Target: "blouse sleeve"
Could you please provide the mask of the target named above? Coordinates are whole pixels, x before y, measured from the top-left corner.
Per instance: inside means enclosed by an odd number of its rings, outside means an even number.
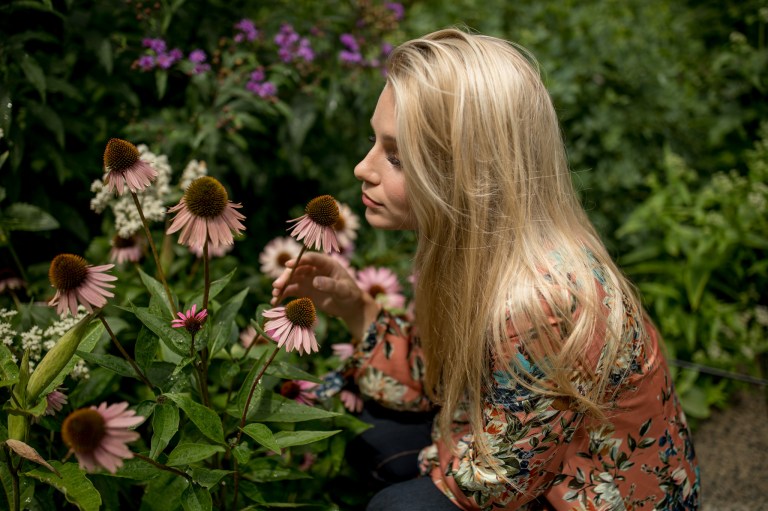
[[[423,392],[424,365],[422,349],[414,327],[407,318],[382,310],[359,345],[357,351],[352,358],[352,364],[355,382],[364,398],[373,399],[381,405],[390,409],[406,411],[425,411],[433,406]]]

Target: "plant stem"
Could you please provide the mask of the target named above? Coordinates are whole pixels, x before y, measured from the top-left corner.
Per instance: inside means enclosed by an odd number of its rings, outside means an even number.
[[[11,473],[12,479],[13,504],[12,511],[21,511],[20,502],[20,493],[18,472],[13,465],[12,461],[12,457],[10,448],[6,448],[6,452],[5,456],[8,467],[9,472]]]
[[[232,509],[237,509],[238,492],[239,486],[239,475],[238,464],[237,459],[233,459],[234,476],[233,493],[233,498]]]
[[[132,357],[127,352],[118,340],[108,324],[102,313],[99,313],[99,318],[104,325],[113,342],[126,360],[132,367],[141,381],[145,383],[152,391],[154,387],[138,366]]]
[[[207,237],[203,247],[203,253],[202,255],[204,267],[204,284],[203,309],[208,309],[209,294],[210,286],[209,255],[209,241]],[[203,397],[204,404],[208,407],[210,407],[208,396],[207,382],[208,366],[208,354],[209,356],[207,340],[201,351],[201,388],[204,392]]]
[[[194,359],[192,363],[197,377],[199,390],[202,402],[206,407],[210,408],[209,396],[207,386],[207,371],[203,371],[202,362],[199,365],[195,353],[195,334],[191,334],[190,356]]]
[[[14,248],[10,240],[10,235],[6,238],[7,246],[18,269],[21,277],[26,283],[28,280],[26,273]]]
[[[182,471],[172,467],[163,464],[156,461],[151,458],[135,452],[132,454],[137,458],[147,462],[158,468],[175,474],[185,478],[192,484],[193,480],[192,476]]]
[[[276,346],[273,352],[256,377],[250,389],[247,400],[245,404],[240,423],[235,445],[239,445],[242,435],[243,429],[245,425],[247,414],[255,389],[265,372],[268,366],[272,363],[280,349],[280,348]]]
[[[175,317],[178,311],[170,289],[167,283],[161,263],[147,222],[144,216],[140,202],[136,193],[132,191],[131,194],[140,217],[154,258],[156,263],[158,274],[165,290],[172,312],[172,317]]]
[[[203,253],[202,255],[204,267],[204,287],[203,302],[202,309],[208,309],[209,292],[210,284],[209,261],[208,253],[209,251],[209,245],[207,237],[203,247]]]

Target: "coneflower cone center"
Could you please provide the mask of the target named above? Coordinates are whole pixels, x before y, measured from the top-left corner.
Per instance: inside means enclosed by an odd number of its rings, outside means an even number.
[[[49,279],[51,283],[57,290],[66,291],[79,287],[84,281],[88,274],[88,267],[86,261],[82,257],[72,254],[60,254],[53,259],[49,271]]]
[[[342,231],[346,227],[346,223],[344,218],[340,213],[337,220],[333,225],[334,230],[338,231]]]
[[[228,203],[228,195],[226,190],[222,184],[214,178],[208,176],[204,176],[197,179],[192,182],[187,189],[184,195],[186,206],[193,215],[203,218],[215,218],[222,214]]]
[[[336,200],[331,195],[324,195],[312,199],[307,205],[304,212],[316,223],[324,227],[329,227],[333,226],[339,221],[340,213]]]
[[[136,163],[140,157],[139,152],[135,145],[123,139],[111,138],[108,143],[103,156],[104,162],[104,166],[111,171],[124,171]]]
[[[100,444],[106,433],[106,423],[102,415],[95,410],[91,409],[80,409],[70,414],[63,422],[61,431],[62,437],[66,445],[78,453],[86,453],[93,452]]]
[[[369,292],[371,296],[375,297],[381,294],[386,294],[386,290],[381,286],[377,284],[370,287]]]
[[[124,238],[118,235],[114,237],[112,243],[113,247],[118,248],[128,248],[132,247],[136,245],[135,241],[133,237],[128,238]]]
[[[294,399],[299,396],[301,391],[301,387],[296,383],[292,381],[285,381],[281,386],[280,390],[280,394],[285,397],[290,399]]]
[[[316,320],[316,313],[315,308],[312,302],[309,298],[299,298],[288,303],[285,307],[286,318],[295,325],[306,328],[311,328]]]
[[[289,253],[285,252],[280,252],[282,253],[279,253],[276,259],[277,262],[280,266],[285,267],[286,262],[290,260],[293,256]]]

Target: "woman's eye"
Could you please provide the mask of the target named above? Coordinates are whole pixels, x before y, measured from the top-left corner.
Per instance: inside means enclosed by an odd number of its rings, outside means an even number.
[[[401,165],[401,161],[396,157],[392,155],[388,155],[390,156],[387,156],[387,159],[390,163],[391,164],[396,167],[400,167]]]
[[[368,138],[368,139],[371,143],[375,143],[376,142],[376,138],[375,135],[370,135]]]

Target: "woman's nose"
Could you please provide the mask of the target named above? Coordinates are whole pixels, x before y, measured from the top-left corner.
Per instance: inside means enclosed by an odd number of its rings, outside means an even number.
[[[357,179],[361,181],[365,181],[376,185],[376,174],[372,167],[371,160],[373,149],[354,167],[354,174]]]

